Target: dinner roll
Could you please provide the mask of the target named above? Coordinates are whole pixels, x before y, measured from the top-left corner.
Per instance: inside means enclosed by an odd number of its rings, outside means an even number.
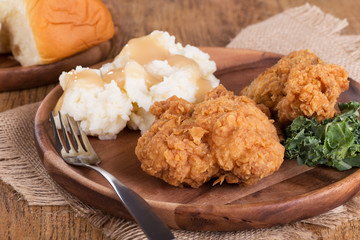
[[[46,64],[54,62],[84,50],[109,39],[114,35],[114,27],[111,15],[105,5],[99,0],[0,0],[0,12],[3,27],[8,30],[11,50],[15,58],[21,65],[26,66],[40,64]],[[0,40],[1,43],[6,41]],[[1,35],[6,37],[6,34]]]

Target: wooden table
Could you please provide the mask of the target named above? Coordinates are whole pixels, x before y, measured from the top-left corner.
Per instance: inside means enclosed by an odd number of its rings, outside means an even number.
[[[114,57],[129,39],[147,34],[156,29],[167,31],[171,34],[176,36],[176,40],[184,45],[189,44],[197,46],[225,46],[239,31],[247,26],[264,20],[289,8],[299,6],[307,2],[320,8],[325,12],[342,19],[346,17],[350,25],[344,30],[344,34],[360,34],[360,0],[348,0],[339,2],[338,0],[251,0],[247,1],[233,0],[175,0],[171,1],[163,0],[146,1],[138,0],[103,0],[112,8],[115,15],[114,20],[120,28],[120,36],[116,45],[109,57]],[[100,230],[93,227],[87,220],[76,216],[70,207],[64,206],[29,206],[11,187],[0,181],[0,233],[1,239],[53,239],[107,239]],[[55,84],[19,91],[0,92],[0,112],[19,106],[42,100],[50,90],[54,88]],[[307,226],[308,229],[320,235],[322,239],[355,239],[360,233],[360,221],[351,221],[335,229],[313,226]]]

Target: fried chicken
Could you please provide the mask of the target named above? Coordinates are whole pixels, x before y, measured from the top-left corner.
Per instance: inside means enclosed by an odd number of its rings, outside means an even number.
[[[135,151],[143,169],[146,173],[162,179],[172,185],[177,186],[189,186],[197,188],[215,176],[219,179],[214,183],[221,183],[225,181],[229,183],[237,183],[249,185],[254,183],[278,170],[283,161],[284,153],[284,148],[280,143],[275,127],[265,114],[258,108],[252,100],[244,96],[236,96],[221,85],[209,92],[204,102],[193,104],[174,96],[165,101],[155,103],[150,110],[156,119],[150,130],[140,137]]]
[[[344,68],[338,65],[332,64],[327,64],[320,59],[313,53],[308,50],[302,50],[293,52],[279,60],[277,64],[268,69],[257,77],[252,83],[241,92],[241,95],[247,96],[254,100],[257,104],[263,104],[269,108],[272,113],[272,117],[279,121],[282,125],[286,126],[298,116],[305,116],[309,118],[315,117],[319,121],[332,117],[336,114],[335,105],[340,94],[349,88],[348,73]]]

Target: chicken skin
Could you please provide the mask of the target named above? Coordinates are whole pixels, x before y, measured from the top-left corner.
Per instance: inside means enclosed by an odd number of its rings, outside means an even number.
[[[349,88],[348,73],[344,68],[338,65],[332,64],[327,64],[320,59],[313,53],[308,50],[302,50],[293,52],[279,60],[277,64],[268,69],[257,77],[250,85],[242,90],[241,95],[247,96],[252,99],[258,104],[263,104],[269,108],[272,113],[272,117],[281,123],[281,125],[286,126],[293,120],[299,116],[304,116],[310,118],[314,117],[319,121],[333,117],[336,114],[335,105],[340,94]]]
[[[204,102],[193,104],[174,96],[165,101],[157,102],[151,107],[150,112],[157,117],[150,130],[140,137],[135,151],[143,169],[146,173],[162,179],[169,184],[176,186],[189,186],[197,188],[214,177],[218,178],[214,184],[224,182],[249,185],[254,183],[278,170],[283,161],[284,153],[284,148],[281,144],[271,120],[260,110],[252,100],[244,96],[236,96],[221,85],[208,93]]]

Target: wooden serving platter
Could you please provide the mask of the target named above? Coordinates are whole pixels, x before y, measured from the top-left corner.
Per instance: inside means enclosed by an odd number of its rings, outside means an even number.
[[[18,90],[36,87],[58,82],[58,78],[62,71],[69,71],[79,65],[86,67],[91,66],[97,63],[104,61],[107,57],[111,49],[112,41],[108,40],[89,49],[54,63],[43,65],[39,65],[23,67],[15,60],[11,54],[0,54],[0,91],[5,91]]]
[[[119,134],[117,139],[112,141],[101,141],[96,138],[91,138],[91,142],[103,161],[100,165],[142,196],[155,210],[164,221],[172,228],[188,230],[209,231],[228,231],[253,228],[262,228],[280,224],[284,224],[318,215],[342,204],[354,196],[360,189],[360,172],[357,168],[342,172],[325,167],[312,168],[305,166],[299,166],[295,160],[286,159],[278,172],[249,187],[227,184],[212,186],[212,180],[198,189],[173,187],[158,179],[143,173],[134,151],[140,132],[126,129]],[[49,122],[49,113],[55,105],[62,92],[58,85],[44,100],[38,110],[35,120],[35,134],[39,153],[48,172],[62,187],[83,201],[94,207],[120,217],[131,218],[107,182],[95,172],[90,170],[67,165],[57,154],[54,148],[53,139]],[[248,84],[260,73],[277,62],[281,55],[269,53],[239,49],[217,48],[201,48],[208,53],[217,64],[216,75],[226,87],[238,94],[241,89]],[[360,85],[351,79],[350,89],[341,95],[340,101],[359,100]]]

